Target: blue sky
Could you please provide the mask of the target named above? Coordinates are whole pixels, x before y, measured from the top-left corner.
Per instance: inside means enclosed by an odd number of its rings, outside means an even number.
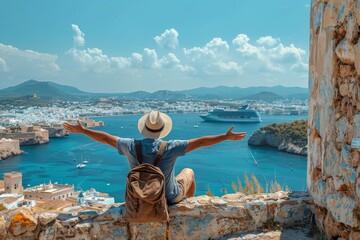
[[[206,86],[212,87],[220,85],[245,87],[252,86],[271,86],[278,85],[307,87],[310,0],[269,0],[181,1],[67,1],[1,1],[0,18],[0,88],[15,85],[29,79],[45,80],[74,86],[86,91],[99,92],[125,92],[141,90],[154,91],[161,89],[178,90]]]

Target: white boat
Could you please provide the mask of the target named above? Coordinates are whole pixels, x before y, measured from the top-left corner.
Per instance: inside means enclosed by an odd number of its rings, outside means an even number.
[[[84,164],[85,164],[89,162],[89,161],[86,160],[81,163]]]
[[[219,122],[232,122],[255,123],[262,122],[260,116],[256,110],[252,109],[249,108],[249,105],[245,105],[237,110],[226,110],[219,108],[217,108],[204,115],[199,116],[202,118],[206,121]]]
[[[196,124],[192,127],[197,128],[200,126]]]
[[[85,164],[81,163],[77,165],[76,168],[83,168],[87,165]]]

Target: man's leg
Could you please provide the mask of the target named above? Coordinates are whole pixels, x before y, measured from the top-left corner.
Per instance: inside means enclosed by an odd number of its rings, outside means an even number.
[[[195,193],[196,187],[195,179],[193,170],[189,168],[186,168],[182,170],[176,178],[179,183],[183,189],[182,190],[184,191],[184,195],[187,197],[193,197]]]

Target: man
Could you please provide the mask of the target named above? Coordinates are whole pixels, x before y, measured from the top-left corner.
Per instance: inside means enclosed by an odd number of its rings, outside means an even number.
[[[210,146],[226,140],[243,140],[246,136],[246,132],[233,132],[233,126],[224,134],[209,136],[205,136],[198,138],[187,140],[172,140],[168,141],[161,161],[159,167],[162,171],[165,177],[165,193],[168,204],[174,204],[179,202],[185,197],[190,197],[194,196],[196,187],[193,170],[189,168],[184,168],[175,178],[174,167],[176,158],[201,147]],[[152,111],[140,118],[138,122],[138,130],[145,138],[141,140],[141,147],[144,163],[153,163],[163,138],[169,134],[172,128],[172,119],[167,115],[158,111]],[[104,132],[96,131],[84,128],[78,120],[77,125],[72,125],[68,123],[64,123],[65,129],[70,132],[83,134],[95,140],[109,145],[117,149],[119,153],[126,156],[131,169],[138,165],[135,146],[134,139],[117,137]]]

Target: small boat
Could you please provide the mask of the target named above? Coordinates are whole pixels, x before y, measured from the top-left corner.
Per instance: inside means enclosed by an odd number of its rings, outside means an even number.
[[[111,185],[109,184],[111,183],[107,183],[107,186]]]
[[[196,124],[192,127],[197,128],[200,126]]]
[[[81,163],[77,165],[76,168],[83,168],[87,165],[85,164]]]
[[[81,163],[84,164],[85,164],[89,162],[89,161],[86,160]]]

